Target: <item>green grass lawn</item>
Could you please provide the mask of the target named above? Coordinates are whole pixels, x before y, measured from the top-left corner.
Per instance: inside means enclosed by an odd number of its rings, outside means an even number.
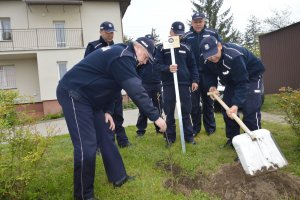
[[[262,111],[274,114],[284,114],[283,110],[280,107],[278,103],[280,98],[279,95],[275,94],[267,94],[269,95],[265,95],[264,100],[264,102],[261,109]]]
[[[193,191],[190,197],[186,197],[182,194],[176,194],[163,186],[165,180],[167,180],[172,175],[156,163],[162,162],[169,163],[173,162],[182,167],[186,175],[193,176],[201,172],[207,174],[215,172],[222,164],[229,163],[233,163],[236,156],[233,150],[228,148],[220,148],[225,142],[225,136],[224,123],[220,114],[217,114],[217,132],[209,138],[203,131],[196,137],[197,145],[186,144],[187,153],[182,155],[180,142],[179,131],[177,131],[177,142],[170,148],[165,148],[165,142],[162,136],[155,133],[153,125],[149,125],[146,135],[142,138],[136,138],[136,129],[133,125],[125,129],[133,146],[124,149],[120,149],[128,174],[136,176],[136,179],[127,183],[120,188],[114,189],[112,185],[108,182],[100,156],[97,156],[97,162],[95,182],[95,195],[102,200],[148,200],[201,199],[216,199],[216,198],[199,190]],[[68,134],[63,136],[57,136],[44,158],[42,165],[38,171],[38,178],[29,184],[27,193],[28,199],[72,199],[73,183],[73,148]],[[277,142],[281,148],[289,163],[289,165],[282,170],[300,177],[300,159],[298,147],[299,143],[297,137],[287,125],[282,125],[274,123],[263,123],[263,127],[271,131]]]

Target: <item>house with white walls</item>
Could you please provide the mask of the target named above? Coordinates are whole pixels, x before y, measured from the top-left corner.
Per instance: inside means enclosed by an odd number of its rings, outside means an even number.
[[[63,74],[82,59],[88,42],[95,40],[99,38],[99,25],[104,21],[109,21],[113,23],[117,31],[114,36],[115,43],[122,42],[123,35],[122,26],[122,20],[127,8],[130,4],[130,0],[10,0],[6,1],[0,0],[0,89],[7,90],[18,90],[20,94],[26,96],[24,103],[34,102],[34,104],[30,104],[31,108],[40,115],[57,113],[61,109],[56,99],[56,87]]]

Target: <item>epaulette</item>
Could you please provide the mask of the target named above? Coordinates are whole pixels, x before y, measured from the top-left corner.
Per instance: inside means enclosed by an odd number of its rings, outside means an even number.
[[[158,43],[160,44],[156,44],[156,48],[158,51],[162,51],[163,49],[163,43]]]
[[[95,45],[94,48],[98,48],[97,47],[102,45],[102,43],[99,43]]]
[[[135,57],[135,56],[132,52],[128,50],[128,45],[122,52],[120,55],[120,57],[127,56],[131,57]]]
[[[215,34],[217,34],[217,32],[213,29],[209,28],[205,28],[205,31]]]
[[[156,46],[156,48],[161,48],[163,45],[163,43],[158,43],[154,46]]]
[[[179,43],[186,48],[186,49],[190,51],[191,48],[188,44],[184,43]]]
[[[189,31],[187,32],[183,35],[183,38],[185,38],[194,33],[191,31]]]
[[[226,44],[223,44],[224,51],[224,55],[228,58],[232,60],[233,59],[238,56],[244,55],[243,53],[236,49],[231,47],[226,46]]]

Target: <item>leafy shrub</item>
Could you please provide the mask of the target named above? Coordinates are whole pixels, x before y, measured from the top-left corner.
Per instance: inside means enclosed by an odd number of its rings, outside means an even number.
[[[41,119],[43,120],[47,120],[58,119],[64,117],[64,114],[62,113],[58,113],[54,114],[50,114],[46,115]]]
[[[279,104],[284,111],[286,115],[286,119],[288,122],[292,127],[295,132],[299,137],[300,139],[300,89],[294,90],[292,88],[288,87],[284,87],[280,89],[280,93],[279,95],[280,99],[279,100]]]
[[[35,177],[35,173],[51,140],[49,138],[43,137],[39,134],[35,126],[35,120],[24,111],[16,111],[15,105],[20,97],[16,91],[4,90],[0,90],[0,199],[24,199],[24,195],[28,184]]]

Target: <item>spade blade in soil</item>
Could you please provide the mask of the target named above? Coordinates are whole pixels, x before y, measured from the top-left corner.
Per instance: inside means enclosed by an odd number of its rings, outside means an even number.
[[[250,131],[249,129],[235,113],[231,113],[233,118],[245,132],[244,134],[238,135],[233,138],[232,143],[238,155],[240,161],[245,172],[250,175],[254,175],[261,172],[268,171],[272,171],[287,165],[288,164],[280,149],[273,138],[271,134],[268,130],[264,129],[259,129],[254,131]],[[230,109],[220,97],[214,92],[209,92],[208,95],[210,95],[219,102],[226,111]]]
[[[241,134],[233,138],[232,142],[235,149],[239,158],[243,168],[246,174],[253,175],[267,171],[273,171],[279,168],[285,167],[288,163],[269,131],[265,129],[259,129],[251,132],[251,134],[256,136],[254,140],[252,139],[248,133]]]

